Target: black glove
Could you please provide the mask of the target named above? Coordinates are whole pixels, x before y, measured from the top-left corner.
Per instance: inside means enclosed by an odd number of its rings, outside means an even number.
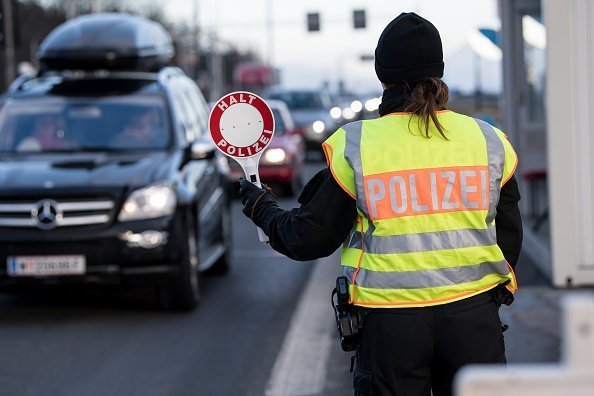
[[[268,186],[264,185],[264,188],[260,188],[255,185],[244,178],[239,178],[240,188],[239,193],[242,199],[242,203],[244,206],[243,213],[254,222],[254,217],[255,207],[265,202],[271,201],[275,202],[275,197],[271,190]]]

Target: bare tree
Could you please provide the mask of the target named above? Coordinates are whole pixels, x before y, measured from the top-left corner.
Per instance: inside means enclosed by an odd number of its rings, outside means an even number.
[[[52,7],[63,11],[68,19],[84,14],[98,12],[126,12],[143,16],[161,23],[168,24],[164,17],[162,6],[157,4],[153,1],[141,0],[47,0],[43,3],[48,7]]]
[[[172,35],[177,52],[173,62],[181,67],[193,78],[200,82],[202,87],[208,92],[213,79],[213,58],[220,59],[218,68],[225,91],[233,85],[232,77],[235,66],[243,61],[255,59],[255,55],[238,49],[231,43],[227,43],[224,49],[215,49],[208,45],[208,41],[199,40],[201,33],[200,27],[176,23],[166,18],[162,3],[151,0],[12,0],[14,5],[15,53],[15,62],[27,61],[38,67],[37,54],[39,45],[51,30],[66,20],[84,14],[95,12],[125,12],[143,16],[162,24]],[[5,57],[0,56],[0,89],[5,88],[11,81],[2,81],[7,65]]]
[[[40,43],[47,35],[50,31],[65,20],[65,14],[53,8],[45,8],[36,1],[32,0],[11,0],[12,12],[4,16],[6,18],[11,18],[10,24],[5,24],[4,29],[7,26],[12,26],[11,32],[12,36],[12,45],[11,57],[3,53],[0,57],[0,89],[3,90],[11,83],[10,78],[13,74],[10,70],[14,70],[20,63],[27,62],[37,67],[37,51]]]

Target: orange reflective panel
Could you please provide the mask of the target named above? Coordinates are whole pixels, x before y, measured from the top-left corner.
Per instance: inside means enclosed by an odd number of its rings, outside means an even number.
[[[374,220],[380,220],[405,216],[459,211],[480,210],[487,210],[489,202],[488,166],[463,166],[459,167],[446,167],[398,171],[364,176],[364,187],[370,217]]]

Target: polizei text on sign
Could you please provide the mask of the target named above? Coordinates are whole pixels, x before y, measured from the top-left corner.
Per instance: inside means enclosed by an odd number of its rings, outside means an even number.
[[[270,140],[273,131],[263,130],[263,135],[258,139],[259,140],[250,146],[240,147],[229,144],[225,139],[221,139],[217,144],[223,151],[232,156],[244,157],[248,157],[253,155],[259,152],[264,149]]]

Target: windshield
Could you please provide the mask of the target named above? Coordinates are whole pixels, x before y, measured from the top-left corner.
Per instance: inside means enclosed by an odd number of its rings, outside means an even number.
[[[73,98],[53,97],[18,99],[9,99],[0,111],[0,152],[37,152],[146,150],[163,149],[169,146],[170,137],[164,100],[161,96],[152,96],[128,95],[126,96],[95,98]]]
[[[319,92],[306,92],[308,91],[298,92],[292,91],[290,92],[281,92],[270,94],[268,98],[284,101],[290,110],[313,109],[327,108],[327,103]]]

